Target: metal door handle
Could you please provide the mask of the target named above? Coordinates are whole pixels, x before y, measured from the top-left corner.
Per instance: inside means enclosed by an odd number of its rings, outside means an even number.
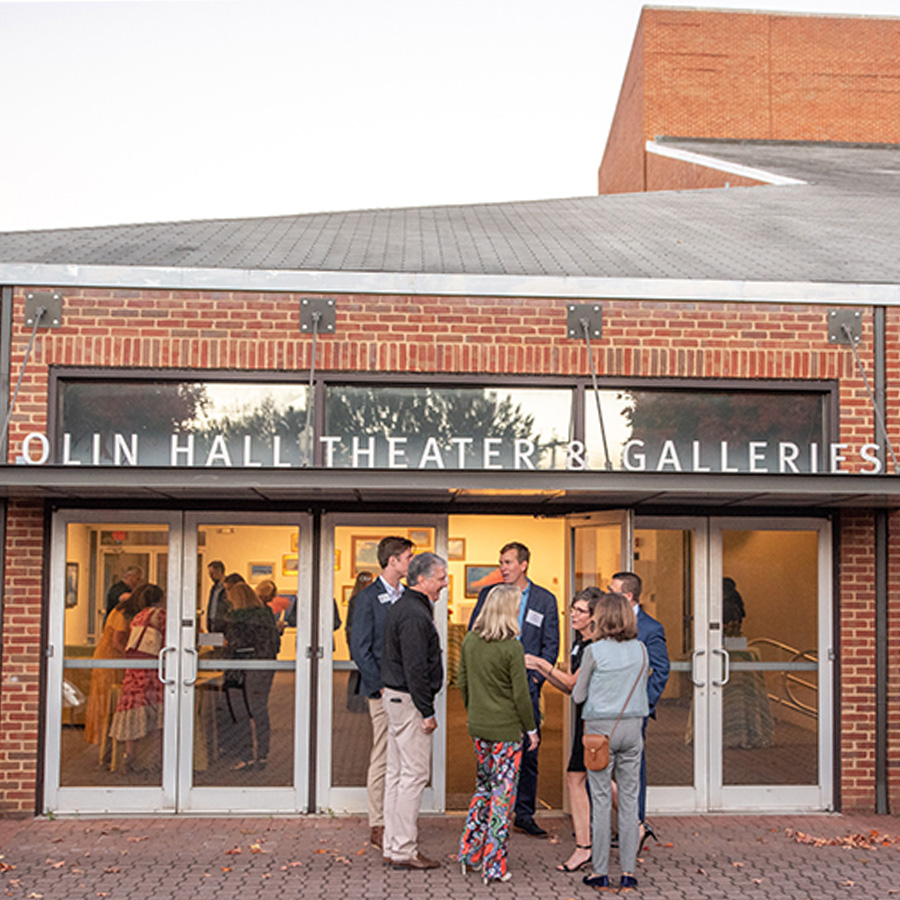
[[[194,662],[193,671],[193,675],[183,680],[184,686],[193,686],[196,682],[198,674],[198,668],[199,666],[197,650],[193,647],[186,647],[185,652],[193,657]]]
[[[693,652],[692,657],[691,679],[694,686],[698,688],[706,687],[706,681],[698,681],[696,677],[696,660],[707,652],[703,649],[698,649]]]
[[[723,687],[728,683],[730,676],[730,655],[725,649],[715,649],[711,651],[714,654],[719,654],[723,657],[724,669],[724,678],[720,681],[712,681],[713,686],[718,687]]]
[[[168,652],[173,652],[177,651],[177,647],[173,646],[164,646],[158,655],[158,667],[157,672],[159,681],[165,685],[172,685],[176,684],[176,678],[168,679],[164,677],[165,655]]]

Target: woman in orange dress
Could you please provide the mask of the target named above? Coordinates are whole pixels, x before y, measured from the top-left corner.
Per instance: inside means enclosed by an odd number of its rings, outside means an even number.
[[[99,641],[93,654],[93,659],[125,659],[125,651],[131,623],[135,615],[143,608],[146,584],[142,584],[122,598],[109,614]],[[108,731],[110,715],[109,708],[111,691],[114,685],[122,683],[125,668],[93,668],[91,675],[88,703],[86,708],[84,737],[87,743],[101,745]]]

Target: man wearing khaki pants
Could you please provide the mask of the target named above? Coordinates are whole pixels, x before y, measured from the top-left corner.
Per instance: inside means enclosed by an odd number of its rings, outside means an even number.
[[[352,622],[348,614],[347,630],[349,637],[350,654],[360,673],[360,694],[368,699],[373,737],[367,776],[367,797],[371,844],[382,849],[384,825],[384,786],[387,758],[387,720],[382,700],[381,660],[385,618],[388,610],[401,596],[401,579],[405,577],[413,554],[413,543],[405,537],[387,536],[380,541],[377,550],[377,558],[382,570],[379,577],[353,598]]]
[[[384,861],[397,869],[434,869],[441,864],[419,853],[417,822],[422,794],[429,778],[433,733],[437,726],[433,700],[444,684],[440,644],[434,621],[433,608],[447,582],[447,563],[435,554],[426,552],[413,557],[407,575],[407,588],[399,600],[389,609],[386,617],[382,658],[383,702],[388,721],[388,742],[384,808],[385,824],[383,851]]]

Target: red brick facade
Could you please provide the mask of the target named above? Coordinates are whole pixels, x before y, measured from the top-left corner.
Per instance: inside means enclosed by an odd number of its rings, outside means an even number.
[[[900,19],[889,19],[649,8],[643,11],[599,175],[599,193],[609,193],[716,186],[700,180],[692,184],[674,172],[675,181],[650,176],[651,155],[645,153],[644,142],[660,136],[722,139],[900,143]],[[722,181],[737,182],[727,176]]]
[[[187,369],[306,370],[313,341],[296,327],[300,295],[145,291],[66,290],[63,327],[40,334],[35,355],[28,368],[11,428],[11,455],[18,453],[24,433],[46,429],[48,371],[51,366],[183,368]],[[874,424],[865,389],[848,348],[828,345],[825,307],[815,305],[604,300],[604,341],[596,347],[599,374],[713,379],[831,379],[840,382],[840,440],[859,444],[873,439]],[[337,298],[337,334],[320,338],[319,369],[370,372],[585,374],[590,371],[584,344],[565,338],[565,301],[557,299],[349,295]],[[0,769],[5,783],[3,810],[25,812],[34,809],[38,746],[40,645],[44,516],[40,504],[14,503],[9,506],[4,591],[3,682],[0,700]],[[840,536],[842,771],[843,804],[846,808],[874,806],[873,736],[874,732],[872,513],[846,514]],[[888,315],[890,409],[900,409],[900,313]],[[860,355],[871,373],[871,310],[866,310]],[[30,331],[19,325],[14,334],[13,371],[18,371]],[[894,725],[891,742],[893,773],[900,764],[900,742]],[[14,321],[21,324],[24,289],[16,289]],[[893,538],[892,561],[900,566],[900,540]],[[892,795],[900,802],[900,778],[891,779]],[[897,685],[891,684],[892,710],[897,712]]]

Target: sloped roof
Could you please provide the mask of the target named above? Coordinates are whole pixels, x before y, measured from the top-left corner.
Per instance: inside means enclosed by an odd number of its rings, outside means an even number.
[[[616,195],[510,203],[354,211],[259,218],[177,222],[41,231],[0,233],[0,274],[9,282],[10,266],[155,267],[183,270],[390,273],[531,277],[722,280],[732,281],[900,284],[900,147],[715,141],[668,141],[669,145],[802,179],[806,184]]]

